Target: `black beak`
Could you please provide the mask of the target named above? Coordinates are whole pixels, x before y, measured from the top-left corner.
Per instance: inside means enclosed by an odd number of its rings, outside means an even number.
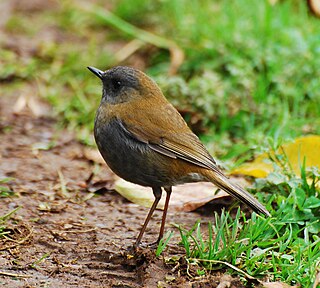
[[[87,68],[94,74],[102,80],[102,79],[104,72],[105,71],[102,71],[94,67],[88,66]]]

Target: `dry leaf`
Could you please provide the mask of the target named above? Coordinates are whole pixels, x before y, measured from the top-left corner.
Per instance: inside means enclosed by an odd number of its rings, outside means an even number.
[[[173,192],[171,196],[170,203],[170,211],[192,211],[200,207],[214,199],[225,197],[230,195],[225,192],[220,190],[215,194],[216,188],[210,183],[200,182],[202,183],[193,183],[185,184],[173,187]],[[120,179],[115,182],[115,189],[124,197],[133,203],[147,207],[151,207],[151,206],[154,201],[154,196],[151,188],[138,185],[128,182],[122,179]],[[163,193],[160,201],[157,208],[163,210],[165,199],[166,193]]]
[[[25,108],[29,108],[33,115],[37,117],[47,116],[50,112],[49,106],[43,102],[38,98],[34,96],[25,94],[22,94],[17,100],[13,107],[13,110],[14,114],[20,114]]]
[[[88,147],[85,147],[83,150],[83,154],[85,158],[99,164],[105,164],[105,162],[100,153],[97,149],[93,149]]]
[[[171,45],[169,49],[171,58],[171,61],[170,66],[169,75],[175,75],[182,64],[184,60],[185,56],[183,50],[179,47],[176,45]]]
[[[19,114],[27,105],[27,97],[25,95],[21,95],[17,100],[14,105],[13,107],[13,111],[15,114]]]
[[[320,273],[319,271],[314,282],[312,288],[315,288],[320,287]]]
[[[263,288],[296,288],[300,286],[291,286],[285,283],[281,282],[262,282]]]
[[[285,156],[288,160],[289,164],[293,171],[296,175],[300,175],[300,168],[303,163],[305,157],[306,161],[306,167],[310,167],[315,166],[320,168],[320,136],[312,135],[308,136],[297,138],[294,142],[282,145],[282,146],[277,152],[277,154],[285,154]],[[267,153],[259,155],[253,162],[246,163],[235,169],[230,174],[237,175],[245,175],[252,176],[258,178],[263,178],[265,177],[274,170],[271,162]],[[271,153],[272,158],[274,158],[274,153]]]
[[[125,61],[128,58],[145,45],[145,42],[142,41],[138,39],[135,39],[131,41],[119,50],[114,56],[114,57],[118,63]]]
[[[320,17],[320,1],[318,0],[308,0],[308,5],[310,10],[316,17]]]
[[[231,287],[231,284],[234,279],[233,279],[231,275],[226,274],[221,277],[219,281],[220,281],[219,286],[218,284],[217,288],[226,288]]]

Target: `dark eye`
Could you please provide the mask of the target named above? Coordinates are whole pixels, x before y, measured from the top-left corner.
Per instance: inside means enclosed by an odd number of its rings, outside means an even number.
[[[112,81],[113,87],[115,90],[119,90],[122,86],[122,85],[121,81],[115,79],[115,80]]]

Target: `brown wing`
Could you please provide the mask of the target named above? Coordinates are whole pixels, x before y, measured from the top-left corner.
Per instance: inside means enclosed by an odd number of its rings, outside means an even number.
[[[220,174],[221,173],[218,169],[214,160],[195,134],[192,132],[176,109],[171,104],[167,104],[157,108],[151,108],[141,111],[141,117],[127,117],[126,123],[123,123],[125,129],[133,136],[140,141],[148,144],[151,149],[172,158],[179,158],[205,168],[214,170]]]

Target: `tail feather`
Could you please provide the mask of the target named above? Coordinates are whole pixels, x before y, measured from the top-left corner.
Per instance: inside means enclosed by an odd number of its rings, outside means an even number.
[[[248,192],[239,186],[233,183],[231,183],[229,179],[221,173],[221,174],[214,173],[210,173],[210,175],[209,180],[214,184],[221,189],[225,191],[250,207],[255,211],[270,217],[271,215],[267,209],[253,196]]]

